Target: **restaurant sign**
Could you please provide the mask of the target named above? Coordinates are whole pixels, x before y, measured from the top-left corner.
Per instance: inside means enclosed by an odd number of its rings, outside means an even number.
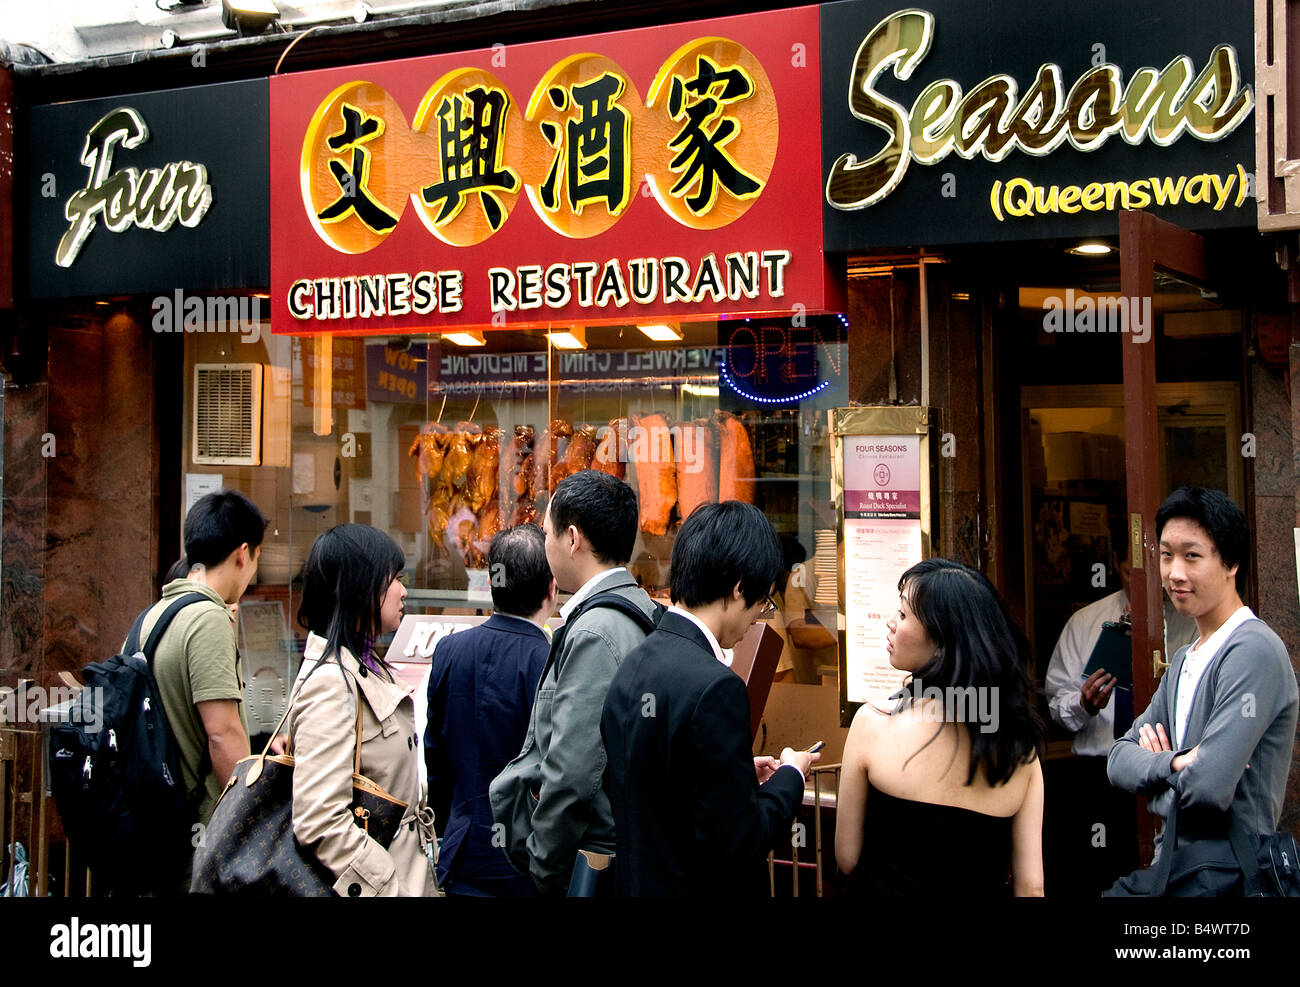
[[[1254,165],[1251,15],[1249,9],[1216,8],[1215,17],[1189,18],[1180,2],[1151,0],[1136,19],[1131,4],[1107,0],[1087,5],[981,4],[936,0],[924,8],[883,11],[878,4],[850,0],[822,7],[824,196],[827,249],[1116,233],[1118,210],[1148,209],[1189,228],[1254,225]]]
[[[34,298],[136,293],[264,288],[269,277],[266,253],[267,223],[268,88],[265,79],[243,82],[30,107],[23,130],[30,135],[27,202],[29,295]]]
[[[817,9],[808,8],[272,78],[272,324],[274,332],[372,332],[632,322],[642,318],[703,319],[726,313],[816,312],[836,308],[821,245],[819,162],[816,153],[820,77]]]

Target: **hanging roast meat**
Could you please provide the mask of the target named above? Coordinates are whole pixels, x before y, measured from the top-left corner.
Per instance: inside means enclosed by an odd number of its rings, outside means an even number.
[[[500,455],[499,428],[495,426],[487,426],[473,447],[467,481],[467,500],[472,511],[479,514],[489,502],[495,502],[498,495],[498,474]]]
[[[470,436],[461,430],[452,433],[443,464],[443,483],[459,491],[464,488],[469,472],[471,453],[469,445]]]
[[[627,437],[628,423],[626,418],[612,419],[606,428],[601,430],[602,434],[598,434],[599,442],[591,464],[591,468],[610,474],[620,479],[625,479],[628,454],[628,441]]]
[[[678,513],[684,521],[699,504],[716,502],[719,498],[719,471],[717,433],[713,424],[706,418],[678,425],[676,450]]]
[[[435,557],[441,558],[447,556],[448,552],[445,542],[447,529],[452,511],[451,505],[452,495],[450,488],[442,484],[435,484],[427,510],[427,525],[431,549]]]
[[[629,452],[635,467],[639,504],[639,525],[642,532],[654,535],[666,534],[671,511],[677,500],[678,492],[672,442],[666,419],[657,413],[638,418],[630,418],[632,425],[629,431]]]
[[[537,509],[533,503],[520,501],[516,506],[509,520],[508,527],[514,527],[520,524],[531,523],[536,524],[540,523]]]
[[[500,529],[500,513],[497,501],[494,497],[483,509],[478,519],[476,536],[470,546],[470,557],[466,562],[475,568],[485,568],[487,564],[487,557],[491,542]]]
[[[417,435],[408,452],[415,460],[416,475],[422,490],[428,491],[442,471],[445,455],[451,436],[443,426],[429,426],[430,430]]]
[[[514,429],[515,434],[508,446],[503,450],[502,473],[502,500],[510,506],[519,501],[532,501],[534,496],[533,486],[534,476],[533,464],[534,430],[532,426],[518,425]]]
[[[570,439],[564,451],[556,461],[551,474],[551,491],[567,476],[591,468],[596,451],[596,443],[597,429],[593,426],[581,426]]]
[[[553,491],[558,481],[554,477],[552,468],[567,448],[569,439],[573,434],[572,424],[562,419],[553,419],[547,431],[543,435],[541,443],[534,449],[534,491],[536,496]]]
[[[715,413],[719,435],[719,459],[718,500],[738,500],[751,504],[754,500],[755,467],[751,441],[747,430],[741,418],[728,412],[719,411]]]

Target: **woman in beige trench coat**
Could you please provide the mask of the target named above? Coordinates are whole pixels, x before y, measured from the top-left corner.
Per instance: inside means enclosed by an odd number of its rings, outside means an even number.
[[[292,818],[295,835],[336,878],[332,889],[341,896],[436,896],[438,891],[430,855],[437,856],[432,814],[424,804],[420,738],[417,734],[411,692],[371,650],[375,636],[398,628],[406,592],[398,578],[405,564],[403,553],[387,534],[367,525],[345,524],[329,529],[316,540],[307,563],[299,623],[310,632],[295,688],[297,692],[288,727],[290,749],[294,757]],[[357,702],[361,703],[361,773],[408,806],[396,835],[386,849],[354,821],[351,809]]]

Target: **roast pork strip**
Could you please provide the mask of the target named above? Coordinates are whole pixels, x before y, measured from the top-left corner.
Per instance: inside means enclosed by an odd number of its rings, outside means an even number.
[[[755,468],[752,448],[748,432],[743,422],[733,414],[720,411],[716,413],[720,440],[720,460],[718,486],[719,501],[734,500],[753,503]]]
[[[684,521],[699,504],[717,502],[719,495],[719,475],[716,433],[708,419],[699,419],[692,422],[681,424],[678,428],[677,453],[677,485],[679,515]]]
[[[678,497],[676,469],[671,438],[665,418],[657,413],[637,419],[629,419],[634,423],[629,432],[629,451],[635,466],[640,509],[639,527],[645,534],[666,535],[670,515]]]
[[[627,445],[627,418],[612,419],[603,433],[598,436],[600,440],[590,468],[611,474],[621,480],[625,479],[628,454]]]

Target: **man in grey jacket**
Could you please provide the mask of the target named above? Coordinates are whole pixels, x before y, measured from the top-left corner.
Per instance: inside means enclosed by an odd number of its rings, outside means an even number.
[[[1161,506],[1156,517],[1163,584],[1178,611],[1196,621],[1199,638],[1176,655],[1148,708],[1108,753],[1108,777],[1119,788],[1151,797],[1151,810],[1167,817],[1173,798],[1178,799],[1178,846],[1201,837],[1225,837],[1228,812],[1250,833],[1273,833],[1279,822],[1297,721],[1297,680],[1286,649],[1279,637],[1241,601],[1250,554],[1250,532],[1243,512],[1222,491],[1181,487]]]
[[[614,593],[632,603],[652,624],[657,608],[624,567],[635,544],[638,520],[637,498],[629,485],[608,474],[588,469],[565,478],[552,494],[543,523],[548,561],[559,588],[574,594],[559,612],[567,623],[556,636],[538,687],[523,750],[492,782],[489,792],[495,822],[504,829],[504,849],[516,868],[530,876],[541,894],[565,894],[579,849],[612,855],[615,850],[613,814],[602,784],[606,758],[600,731],[601,713],[609,686],[624,656],[646,638],[644,623],[608,605],[583,609],[596,594]]]

